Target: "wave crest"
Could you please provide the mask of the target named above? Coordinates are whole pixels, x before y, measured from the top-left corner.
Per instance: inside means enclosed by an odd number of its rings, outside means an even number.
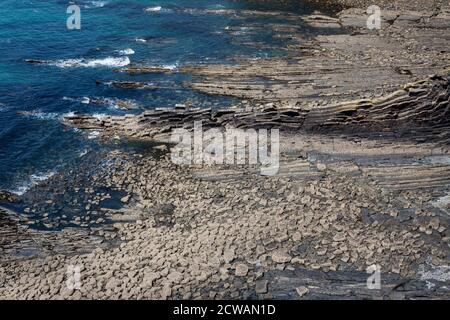
[[[124,57],[109,57],[101,59],[90,59],[92,60],[84,59],[71,59],[52,61],[47,64],[55,66],[62,68],[90,67],[121,67],[131,64],[130,59],[126,56]]]

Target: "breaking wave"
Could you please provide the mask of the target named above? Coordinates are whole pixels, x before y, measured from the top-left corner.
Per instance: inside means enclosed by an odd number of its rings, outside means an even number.
[[[123,50],[119,50],[118,53],[121,55],[131,55],[135,54],[135,51],[133,49],[129,48]]]
[[[84,8],[88,8],[86,9],[93,8],[101,8],[105,6],[105,5],[109,3],[106,1],[88,1],[88,3],[84,5]]]
[[[73,59],[59,60],[51,62],[48,62],[48,64],[62,68],[90,67],[122,67],[130,64],[130,59],[126,56],[122,57],[109,57],[101,59],[90,59],[92,60],[84,59]]]
[[[152,7],[149,7],[144,10],[147,12],[159,12],[163,9],[162,8],[161,6],[156,6]]]
[[[13,193],[20,196],[24,194],[34,186],[35,186],[42,182],[47,180],[56,174],[56,172],[54,171],[49,171],[51,172],[33,174],[30,176],[30,180],[24,182],[18,186],[18,187],[10,191]]]

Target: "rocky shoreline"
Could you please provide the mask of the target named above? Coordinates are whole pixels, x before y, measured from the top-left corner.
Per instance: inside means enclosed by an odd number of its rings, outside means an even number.
[[[194,75],[187,87],[212,95],[227,95],[243,99],[240,104],[223,110],[199,109],[186,107],[168,108],[120,117],[75,115],[64,119],[64,125],[98,132],[102,141],[135,140],[150,142],[141,151],[131,152],[116,150],[102,155],[103,171],[93,161],[87,161],[86,174],[71,172],[53,177],[36,195],[46,195],[50,198],[18,198],[6,192],[0,192],[0,284],[0,299],[387,299],[450,299],[449,234],[450,194],[450,116],[450,6],[444,1],[422,1],[416,7],[409,1],[381,1],[383,22],[381,31],[369,31],[365,26],[364,1],[337,1],[350,7],[331,17],[318,12],[308,16],[287,15],[292,26],[268,25],[290,41],[284,57],[253,60],[236,59],[234,64],[185,66],[178,71]],[[169,134],[175,127],[191,130],[194,122],[201,120],[206,128],[280,128],[280,169],[276,176],[261,176],[255,166],[181,166],[170,162]],[[60,231],[39,231],[32,227],[28,215],[15,211],[11,205],[19,201],[35,205],[28,208],[30,212],[70,206],[84,208]],[[374,263],[381,267],[381,290],[371,290],[366,285],[366,268]],[[65,285],[69,266],[80,266],[82,285],[78,290]],[[134,66],[119,72],[135,74],[168,71]],[[322,35],[311,37],[301,34],[298,23],[323,31]],[[123,89],[147,88],[146,83],[116,82]],[[84,178],[91,182],[90,188],[76,191]],[[110,207],[103,205],[112,198],[121,204]]]

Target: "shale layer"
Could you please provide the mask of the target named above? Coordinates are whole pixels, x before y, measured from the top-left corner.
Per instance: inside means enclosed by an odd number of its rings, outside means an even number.
[[[38,214],[43,207],[57,205],[62,200],[76,206],[80,200],[63,198],[71,192],[81,197],[85,209],[79,217],[72,217],[82,229],[66,228],[58,232],[41,232],[27,226],[35,224],[28,215],[4,208],[0,210],[1,228],[0,298],[29,299],[243,299],[337,299],[386,299],[449,298],[450,269],[449,264],[450,165],[449,144],[450,80],[449,75],[450,13],[448,3],[427,1],[427,6],[411,7],[402,1],[394,1],[401,9],[391,6],[382,11],[382,30],[367,30],[365,8],[357,5],[332,17],[318,12],[308,16],[276,12],[243,11],[238,14],[265,14],[284,15],[291,25],[250,26],[255,33],[260,28],[273,28],[282,39],[290,39],[283,57],[254,60],[236,58],[233,64],[184,66],[181,70],[157,70],[133,65],[119,71],[132,74],[155,72],[186,72],[194,76],[185,86],[208,94],[233,96],[243,99],[238,105],[222,110],[185,107],[165,108],[121,117],[77,115],[65,118],[64,125],[97,132],[104,141],[133,140],[152,142],[144,152],[113,151],[103,155],[107,168],[92,174],[90,187],[83,190],[77,185],[68,183],[74,172],[57,174],[48,185],[65,187],[63,192],[46,193],[48,186],[36,186],[44,196],[33,205],[27,196],[18,199],[9,193],[0,192],[0,200],[10,206],[21,201],[30,206],[23,211]],[[262,176],[257,165],[176,165],[170,159],[170,134],[175,127],[192,130],[195,121],[202,121],[203,128],[280,129],[280,161],[277,176]],[[367,286],[367,267],[374,265],[381,271],[381,287],[374,291]],[[67,271],[79,266],[81,284],[79,288],[67,285]],[[114,83],[123,90],[153,89],[146,83],[128,81]],[[119,193],[121,206],[113,208],[101,205],[113,196]],[[305,35],[300,32],[305,25],[323,32],[318,36]],[[210,14],[237,14],[226,10],[211,10]]]

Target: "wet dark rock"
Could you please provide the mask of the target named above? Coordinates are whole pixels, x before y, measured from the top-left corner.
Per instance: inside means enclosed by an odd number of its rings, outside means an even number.
[[[294,246],[290,251],[290,252],[293,256],[297,256],[301,257],[305,256],[310,249],[310,247],[308,243],[301,243],[301,244]]]
[[[141,66],[143,67],[137,66],[130,66],[130,67],[118,69],[115,69],[114,72],[125,73],[132,75],[150,74],[153,73],[172,73],[174,70],[171,68],[166,67],[162,66]]]
[[[45,64],[46,62],[47,61],[40,60],[30,59],[26,59],[25,62],[29,64]]]
[[[113,81],[106,83],[102,81],[98,80],[96,82],[97,85],[101,85],[103,84],[112,86],[117,88],[124,89],[138,89],[153,90],[157,89],[157,86],[153,85],[152,83],[142,82],[122,81]]]
[[[0,201],[2,201],[10,203],[16,203],[20,202],[20,197],[8,191],[4,190],[0,190]]]
[[[158,205],[151,208],[148,211],[149,214],[154,216],[155,221],[157,225],[162,226],[172,226],[174,222],[173,215],[176,208],[173,204],[165,204],[161,205]]]
[[[178,109],[170,108],[144,112],[140,115],[120,117],[105,117],[101,119],[94,117],[79,115],[65,118],[63,122],[76,127],[86,129],[93,128],[102,130],[104,134],[114,135],[119,133],[134,138],[160,138],[169,139],[168,135],[172,129],[183,127],[187,129],[192,129],[194,121],[201,121],[205,130],[209,128],[231,126],[243,129],[277,128],[286,131],[302,130],[314,133],[324,133],[329,132],[353,135],[362,134],[369,137],[382,135],[389,138],[397,134],[415,139],[448,140],[450,135],[450,112],[448,106],[448,102],[450,95],[450,77],[433,76],[427,79],[410,84],[390,95],[381,98],[362,100],[358,100],[306,110],[301,107],[285,107],[277,109],[254,108],[251,112],[238,108],[216,113],[209,109],[198,109],[194,108]],[[143,84],[127,83],[123,85],[138,88]]]
[[[381,273],[381,290],[367,288],[367,279],[371,275],[365,272],[353,271],[333,271],[326,273],[320,271],[301,269],[297,269],[294,271],[272,271],[266,274],[264,278],[268,280],[271,284],[269,293],[273,294],[276,299],[297,299],[306,297],[308,299],[388,299],[396,298],[409,299],[423,298],[435,294],[433,289],[428,288],[425,281],[405,279],[397,275],[386,273]],[[445,292],[440,292],[441,295],[445,296]]]
[[[256,293],[260,294],[264,294],[268,292],[268,281],[266,280],[258,280],[260,281],[256,281],[255,289]]]

